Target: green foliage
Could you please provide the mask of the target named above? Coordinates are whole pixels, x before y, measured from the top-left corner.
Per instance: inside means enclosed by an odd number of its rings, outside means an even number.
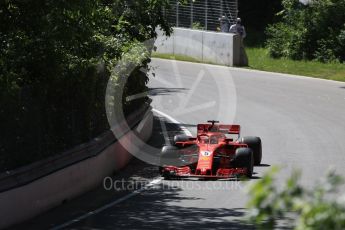
[[[204,30],[204,28],[201,24],[200,22],[193,22],[192,27],[192,29],[199,30]]]
[[[344,38],[345,6],[345,0],[313,0],[309,5],[304,5],[297,0],[282,0],[284,10],[278,14],[282,18],[282,22],[270,25],[266,31],[268,36],[267,46],[272,57],[285,57],[297,60],[306,59],[313,59],[324,62],[341,61],[345,61],[345,42]]]
[[[1,132],[0,141],[0,171],[11,169],[60,152],[91,139],[109,128],[106,117],[104,101],[106,86],[113,69],[119,59],[137,43],[156,37],[155,29],[158,25],[169,35],[171,30],[163,14],[162,8],[167,6],[169,0],[78,0],[74,1],[66,0],[57,1],[49,0],[5,0],[0,2],[0,128]],[[146,91],[147,76],[140,71],[134,71],[127,76],[119,76],[119,80],[124,77],[128,77],[124,96]],[[125,103],[124,108],[127,114],[137,108],[139,104],[148,103],[148,97],[131,103]],[[136,70],[140,67],[146,68],[150,60],[146,55]],[[142,56],[138,49],[134,56]]]
[[[311,229],[345,229],[345,196],[340,199],[336,199],[334,194],[336,193],[339,186],[343,183],[343,179],[332,171],[328,173],[325,179],[320,181],[312,188],[305,188],[299,184],[299,179],[302,174],[298,171],[294,171],[290,177],[285,182],[283,186],[277,184],[275,176],[279,169],[275,168],[269,172],[259,181],[250,186],[249,193],[251,198],[248,204],[250,211],[249,219],[261,229],[273,229],[277,227],[278,221],[286,219],[290,216],[294,216],[295,222],[288,221],[291,225],[290,227],[298,230]]]

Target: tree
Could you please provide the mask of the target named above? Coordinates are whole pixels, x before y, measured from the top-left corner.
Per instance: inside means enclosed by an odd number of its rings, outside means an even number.
[[[169,35],[170,27],[161,9],[168,6],[168,0],[78,0],[74,1],[64,0],[59,1],[47,0],[5,0],[0,2],[0,117],[1,121],[0,126],[1,133],[0,142],[0,171],[11,169],[60,152],[76,145],[87,141],[108,129],[104,106],[105,89],[113,67],[126,51],[136,43],[156,37],[155,29],[159,26]],[[141,72],[134,71],[127,82],[125,93],[129,94],[145,91],[148,80],[147,76]],[[148,98],[141,99],[143,100],[125,104],[125,109],[128,114],[135,108],[134,104],[148,103]],[[146,68],[150,60],[148,56],[139,66]]]
[[[238,1],[239,15],[248,32],[248,35],[245,41],[246,46],[252,46],[256,47],[258,46],[263,47],[266,39],[265,30],[268,24],[272,24],[280,19],[279,17],[275,17],[276,14],[282,10],[281,0],[258,0],[254,1],[250,0],[242,0]]]
[[[272,57],[285,57],[298,60],[303,59],[313,59],[324,62],[333,61],[345,61],[345,42],[344,38],[345,24],[345,0],[315,0],[311,1],[306,5],[302,4],[299,0],[283,0],[283,4],[284,10],[279,14],[283,16],[282,22],[271,25],[267,30],[268,37],[267,46]]]

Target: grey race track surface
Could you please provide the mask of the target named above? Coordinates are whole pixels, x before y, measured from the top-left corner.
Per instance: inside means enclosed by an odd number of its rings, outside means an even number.
[[[151,78],[150,85],[154,108],[168,114],[184,124],[195,135],[195,124],[211,119],[216,119],[222,122],[238,123],[242,125],[242,136],[261,136],[263,143],[263,166],[255,168],[257,180],[274,164],[284,167],[279,176],[283,179],[295,168],[303,169],[303,183],[308,186],[323,175],[328,168],[333,167],[340,174],[345,176],[345,84],[343,83],[261,72],[214,66],[154,59],[152,65],[155,69],[156,77]],[[245,193],[245,183],[226,181],[162,181],[152,190],[145,191],[107,210],[68,227],[76,229],[127,229],[181,228],[202,229],[214,228],[221,229],[245,229],[251,227],[238,220],[245,212],[245,207],[248,197]]]
[[[336,169],[338,173],[345,176],[345,83],[263,72],[229,68],[224,67],[155,59],[152,65],[157,67],[157,77],[151,80],[151,88],[158,88],[169,93],[160,95],[159,101],[154,97],[153,107],[167,113],[183,123],[190,124],[196,124],[211,119],[216,119],[222,122],[234,122],[242,125],[242,136],[261,136],[263,143],[264,155],[263,164],[284,166],[284,174],[294,168],[303,169],[304,176],[303,181],[307,184],[324,175],[326,170],[330,168]],[[206,101],[216,101],[215,106],[188,113],[191,108],[204,103]],[[185,106],[186,114],[180,112],[175,109],[185,98],[189,99]],[[192,87],[201,71],[205,73],[195,89]],[[259,177],[266,168],[257,168]],[[232,108],[227,113],[221,112],[225,108]],[[235,97],[221,100],[225,96]],[[235,92],[226,93],[227,89]],[[195,129],[190,130],[195,133]]]
[[[242,125],[242,136],[261,136],[263,143],[263,163],[268,166],[277,165],[284,167],[279,176],[282,180],[288,176],[293,169],[303,169],[302,182],[307,186],[311,186],[316,180],[325,175],[327,169],[332,168],[345,177],[345,83],[255,71],[171,61],[155,59],[152,66],[157,66],[157,77],[151,81],[151,88],[166,88],[167,94],[161,95],[164,99],[154,100],[154,107],[171,115],[181,122],[188,124],[196,124],[210,119],[214,119],[224,122],[234,122]],[[203,199],[199,202],[186,200],[179,205],[192,208],[213,208],[216,213],[218,208],[230,208],[230,210],[243,210],[248,199],[243,189],[232,191],[215,189],[215,191],[180,191],[181,196],[190,196]],[[175,109],[181,103],[187,106],[181,110],[188,110],[207,101],[217,101],[213,108],[203,108],[192,113],[181,114],[180,109]],[[258,178],[271,167],[256,167],[255,171]],[[194,87],[196,80],[200,76],[200,72],[204,72],[203,78]],[[222,97],[236,97],[223,100]],[[188,102],[180,102],[187,98]],[[228,111],[221,111],[230,107]],[[225,222],[224,227],[229,223]]]

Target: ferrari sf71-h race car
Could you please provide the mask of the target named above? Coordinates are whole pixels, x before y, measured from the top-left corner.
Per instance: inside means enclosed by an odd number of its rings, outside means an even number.
[[[165,179],[184,178],[190,177],[222,179],[229,178],[236,178],[244,176],[250,178],[252,177],[254,165],[261,165],[262,151],[261,139],[258,137],[246,137],[240,138],[240,125],[223,125],[216,121],[208,121],[208,124],[201,124],[197,125],[197,137],[192,137],[184,135],[178,135],[174,137],[174,144],[171,146],[163,146],[160,158],[161,162],[160,173]]]

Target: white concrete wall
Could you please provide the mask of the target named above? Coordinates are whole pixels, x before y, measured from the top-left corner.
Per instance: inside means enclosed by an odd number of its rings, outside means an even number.
[[[173,36],[169,37],[165,36],[162,30],[157,30],[157,34],[158,34],[157,38],[155,42],[155,46],[157,47],[157,52],[165,54],[173,54],[174,52],[174,41]]]
[[[180,28],[174,28],[174,33],[169,37],[167,37],[158,29],[158,37],[155,43],[157,53],[165,54],[182,55],[191,57],[201,61],[230,66],[237,66],[241,65],[240,54],[240,38],[238,35],[227,33],[221,33],[205,31]]]
[[[107,148],[101,153],[96,156],[65,168],[28,184],[5,192],[0,193],[0,229],[16,224],[34,217],[48,210],[61,204],[64,200],[68,200],[80,195],[100,185],[105,177],[122,168],[128,163],[132,156],[120,143],[121,141],[130,142],[134,134],[128,133],[115,143]],[[150,137],[152,132],[153,118],[151,110],[136,128],[135,133],[146,142]]]
[[[179,28],[174,30],[173,38],[174,40],[173,42],[174,54],[191,56],[197,59],[202,60],[203,58],[203,32],[198,30],[194,30],[186,29]]]

